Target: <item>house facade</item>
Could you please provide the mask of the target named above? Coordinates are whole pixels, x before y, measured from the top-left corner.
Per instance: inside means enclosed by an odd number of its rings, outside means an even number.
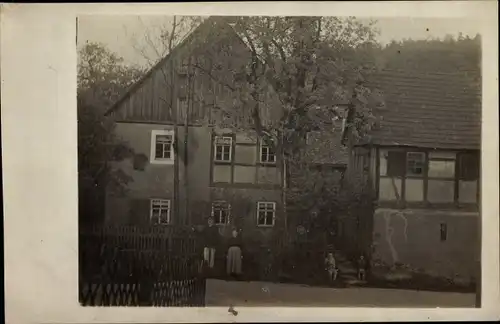
[[[134,157],[114,164],[115,168],[124,172],[132,178],[124,195],[114,195],[109,192],[106,197],[106,221],[113,224],[144,225],[206,225],[209,216],[213,217],[221,235],[229,235],[233,227],[240,228],[244,237],[264,242],[272,238],[272,234],[284,226],[284,215],[282,211],[283,163],[275,147],[265,142],[252,132],[235,132],[224,126],[225,117],[221,114],[217,104],[231,96],[230,91],[219,82],[215,82],[213,76],[193,67],[191,59],[203,58],[203,53],[192,51],[191,47],[183,43],[174,49],[171,54],[162,60],[127,92],[107,113],[116,121],[116,134],[128,142],[134,153]],[[228,25],[215,18],[208,18],[188,39],[199,33],[214,33],[234,51],[246,52],[245,46]],[[233,64],[247,64],[242,61]]]
[[[370,243],[364,247],[364,252],[370,255],[374,268],[378,264],[392,265],[401,264],[432,275],[469,280],[476,276],[478,269],[480,240],[478,234],[480,223],[479,213],[480,191],[480,162],[481,106],[478,82],[474,76],[461,74],[413,74],[405,72],[381,71],[375,77],[374,86],[383,92],[386,102],[385,107],[376,110],[381,124],[371,131],[365,140],[351,142],[352,148],[348,167],[355,172],[366,175],[373,190],[376,203],[373,218],[364,221],[369,224],[368,234]]]

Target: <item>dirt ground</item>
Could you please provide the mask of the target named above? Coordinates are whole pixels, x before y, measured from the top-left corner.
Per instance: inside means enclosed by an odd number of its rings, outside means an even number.
[[[288,307],[292,306],[299,307],[370,307],[475,307],[475,295],[468,293],[458,293],[387,289],[365,288],[322,288],[291,284],[280,284],[264,282],[253,282],[227,281],[211,279],[207,281],[206,306],[283,306]]]

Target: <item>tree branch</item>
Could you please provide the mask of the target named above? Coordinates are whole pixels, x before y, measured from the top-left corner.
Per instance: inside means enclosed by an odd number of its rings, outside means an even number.
[[[191,66],[197,69],[198,69],[204,73],[208,76],[213,80],[218,83],[226,87],[230,90],[232,91],[236,91],[236,89],[232,86],[227,83],[222,81],[218,78],[213,75],[210,71],[201,66],[197,64],[192,64]]]

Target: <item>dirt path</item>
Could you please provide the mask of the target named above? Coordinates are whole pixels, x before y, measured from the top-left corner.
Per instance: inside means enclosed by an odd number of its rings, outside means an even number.
[[[278,284],[262,282],[231,282],[220,280],[207,280],[206,306],[263,306],[330,307],[419,307],[474,307],[475,299],[475,294],[435,292],[364,288],[349,288],[343,289],[310,287],[290,284]]]

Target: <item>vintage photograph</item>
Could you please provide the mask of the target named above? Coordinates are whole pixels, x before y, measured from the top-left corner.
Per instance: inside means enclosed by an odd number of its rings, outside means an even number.
[[[78,151],[78,260],[79,302],[82,306],[206,307],[223,305],[235,316],[240,306],[361,307],[480,307],[481,260],[480,169],[481,145],[481,37],[478,26],[463,18],[383,18],[319,16],[171,16],[79,15],[77,21],[78,80],[77,85]]]

